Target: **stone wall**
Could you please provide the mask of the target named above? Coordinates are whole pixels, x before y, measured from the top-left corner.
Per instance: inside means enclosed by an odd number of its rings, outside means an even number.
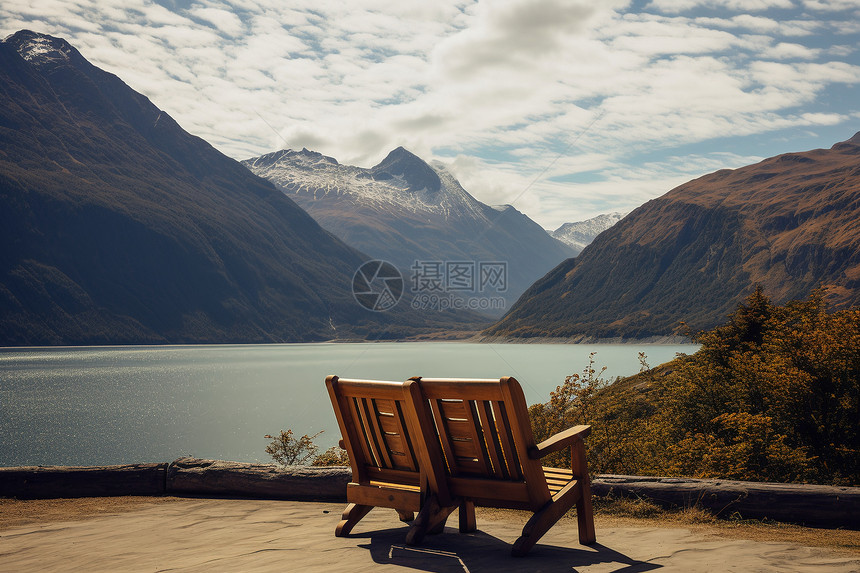
[[[275,499],[346,501],[346,485],[352,476],[349,468],[295,466],[283,468],[272,464],[258,464],[190,458],[181,458],[171,463],[135,464],[97,467],[67,467],[63,466],[0,468],[0,496],[20,499],[86,497],[126,495],[188,495],[253,497]],[[860,528],[860,488],[797,484],[786,484],[635,476],[599,475],[593,480],[592,489],[595,496],[630,496],[646,498],[666,507],[704,507],[723,517],[764,518],[819,527],[834,527]]]

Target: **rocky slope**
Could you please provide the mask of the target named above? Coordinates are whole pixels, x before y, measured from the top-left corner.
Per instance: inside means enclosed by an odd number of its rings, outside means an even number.
[[[522,337],[548,336],[637,337],[672,335],[683,321],[693,331],[717,325],[760,283],[776,303],[806,297],[811,290],[822,285],[835,308],[860,304],[860,134],[829,149],[783,154],[743,168],[721,170],[689,182],[640,207],[595,240],[575,259],[564,262],[533,285],[501,321],[487,331],[490,335]]]

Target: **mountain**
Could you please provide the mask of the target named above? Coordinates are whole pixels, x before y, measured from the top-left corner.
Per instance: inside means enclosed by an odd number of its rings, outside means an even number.
[[[576,259],[566,261],[535,283],[502,320],[485,332],[489,335],[519,337],[642,337],[672,335],[683,320],[693,332],[719,325],[758,284],[777,303],[806,297],[811,290],[822,285],[833,308],[843,308],[860,304],[860,134],[831,148],[785,154],[742,168],[720,170],[687,183],[639,207],[593,241]]]
[[[406,325],[423,326],[423,320],[407,308],[384,313],[365,310],[352,295],[353,274],[368,257],[323,230],[311,217],[275,187],[181,128],[171,117],[113,75],[93,66],[65,40],[22,30],[0,42],[0,241],[0,345],[24,345],[304,341],[400,332]]]
[[[304,208],[324,227],[347,243],[376,258],[391,262],[409,278],[413,296],[421,296],[421,283],[428,280],[427,272],[436,273],[439,283],[433,292],[444,296],[453,293],[467,301],[499,299],[505,308],[490,308],[482,306],[480,310],[499,316],[530,285],[561,261],[574,254],[571,248],[552,237],[537,224],[511,206],[493,208],[473,198],[438,161],[430,165],[400,146],[378,164],[370,169],[339,164],[335,159],[304,149],[300,151],[281,150],[242,162],[253,172],[271,181]],[[482,269],[486,270],[496,264],[506,273],[506,283],[482,284]],[[471,276],[456,289],[449,289],[452,268]]]
[[[554,231],[550,233],[553,237],[573,247],[575,254],[578,254],[601,233],[612,226],[623,218],[623,214],[615,212],[610,214],[602,214],[587,220],[563,224]]]

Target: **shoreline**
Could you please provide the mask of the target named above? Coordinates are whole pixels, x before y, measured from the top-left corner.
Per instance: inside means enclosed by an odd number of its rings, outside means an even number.
[[[607,344],[618,345],[674,345],[695,344],[690,338],[681,336],[654,336],[636,339],[619,337],[605,338],[583,335],[579,335],[571,337],[562,338],[550,337],[534,337],[528,338],[481,336],[473,340],[474,342],[490,344],[572,344],[595,345]]]
[[[491,344],[528,344],[637,345],[695,345],[693,341],[687,337],[677,336],[655,336],[635,339],[622,337],[604,338],[582,335],[564,338],[544,337],[519,338],[515,337],[485,336],[475,332],[469,332],[461,336],[457,333],[439,333],[396,339],[333,339],[310,342],[224,342],[212,343],[118,344],[72,345],[66,344],[47,346],[0,346],[0,351],[97,349],[138,348],[182,348],[228,346],[257,346],[343,344],[415,343],[420,342]]]

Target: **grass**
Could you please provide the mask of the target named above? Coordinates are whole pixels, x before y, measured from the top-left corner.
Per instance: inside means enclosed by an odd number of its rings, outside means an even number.
[[[697,506],[674,509],[666,509],[646,499],[638,498],[607,498],[595,498],[594,504],[596,527],[682,527],[704,534],[763,542],[773,542],[794,543],[806,546],[841,550],[853,555],[860,555],[860,531],[843,529],[827,529],[807,527],[770,520],[742,519],[736,514],[725,519],[716,516],[708,510]],[[569,513],[566,519],[575,519],[575,514]]]
[[[127,512],[154,504],[179,500],[177,497],[126,496],[102,497],[89,498],[20,500],[12,498],[0,498],[0,531],[12,527],[56,521],[67,521]]]

